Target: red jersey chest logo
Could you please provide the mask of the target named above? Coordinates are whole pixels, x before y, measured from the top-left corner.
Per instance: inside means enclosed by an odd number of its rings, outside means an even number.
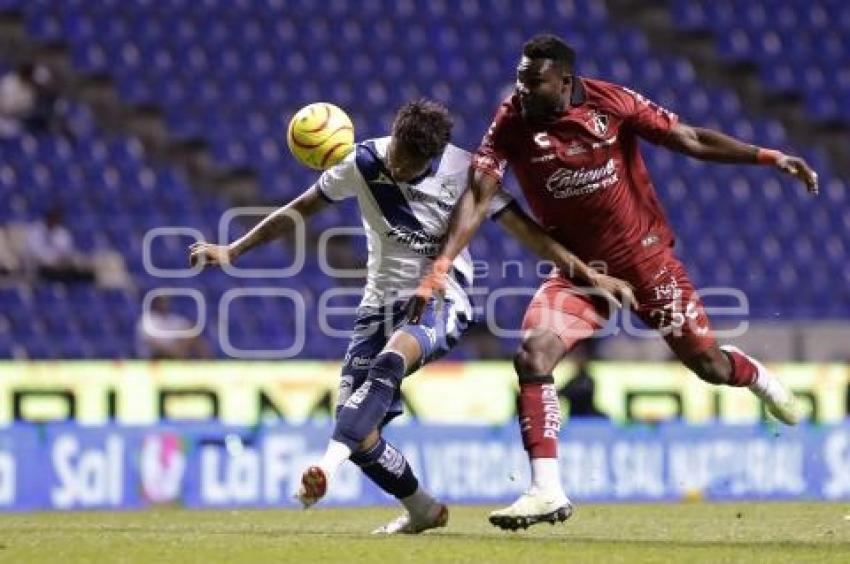
[[[579,168],[559,168],[546,178],[545,186],[548,192],[556,199],[562,199],[589,195],[617,184],[619,180],[618,172],[613,158],[608,158],[605,162],[598,166]]]
[[[587,127],[599,136],[603,136],[607,134],[608,130],[609,118],[607,114],[595,110],[591,110],[586,121]]]
[[[526,147],[533,165],[556,165],[579,168],[589,166],[607,161],[615,147],[619,129],[619,120],[613,118],[608,114],[597,109],[590,109],[543,130],[532,131]]]
[[[591,109],[551,128],[533,133],[528,148],[531,154],[530,163],[532,174],[544,184],[551,197],[563,199],[589,195],[615,185],[619,180],[617,163],[619,159],[617,142],[619,123],[603,111]]]

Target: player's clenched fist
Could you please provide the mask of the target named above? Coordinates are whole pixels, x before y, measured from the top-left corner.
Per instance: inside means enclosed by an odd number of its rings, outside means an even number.
[[[194,266],[200,264],[200,266],[229,264],[233,258],[229,245],[219,245],[203,242],[196,242],[189,247],[190,254],[189,259],[191,265]]]

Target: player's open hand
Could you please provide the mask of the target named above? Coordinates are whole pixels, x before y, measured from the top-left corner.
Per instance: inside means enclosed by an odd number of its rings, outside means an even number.
[[[784,172],[793,176],[805,184],[809,193],[817,195],[819,190],[818,183],[818,175],[802,158],[788,155],[780,155],[776,161],[776,166]]]
[[[229,264],[233,259],[229,246],[225,245],[219,245],[203,242],[197,242],[189,246],[189,263],[193,266],[200,264],[200,266]]]
[[[615,304],[620,308],[625,307],[630,307],[637,310],[639,304],[635,296],[633,287],[627,282],[615,277],[600,273],[596,273],[591,280],[591,284],[600,296]]]

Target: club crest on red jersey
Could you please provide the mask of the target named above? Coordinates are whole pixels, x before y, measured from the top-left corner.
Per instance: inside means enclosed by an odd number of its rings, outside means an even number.
[[[602,113],[595,110],[592,110],[589,115],[588,122],[589,127],[598,135],[604,135],[607,133],[608,129],[609,118],[607,114]]]

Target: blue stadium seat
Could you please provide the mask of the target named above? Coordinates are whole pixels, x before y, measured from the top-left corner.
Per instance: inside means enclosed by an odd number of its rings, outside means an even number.
[[[285,122],[300,105],[322,99],[339,104],[354,118],[358,139],[385,134],[395,108],[412,97],[430,96],[448,103],[455,117],[454,142],[470,150],[478,143],[500,98],[510,90],[518,47],[527,36],[548,26],[568,36],[579,52],[579,72],[625,83],[680,114],[688,122],[722,128],[748,141],[793,151],[782,125],[750,116],[734,91],[704,84],[688,60],[653,52],[644,34],[611,21],[602,2],[587,0],[542,3],[426,0],[342,2],[218,0],[99,1],[0,0],[0,8],[23,9],[29,31],[39,38],[65,40],[79,70],[111,73],[126,102],[160,104],[172,134],[206,140],[220,163],[253,167],[260,179],[262,201],[284,203],[313,182],[317,174],[294,162],[283,141]],[[649,146],[644,154],[694,277],[703,285],[735,284],[752,296],[754,315],[819,315],[848,309],[847,296],[823,300],[825,283],[848,277],[848,189],[821,155],[808,155],[821,174],[824,196],[814,203],[796,185],[767,168],[710,166]],[[70,228],[82,249],[111,247],[123,254],[138,286],[161,284],[144,273],[140,243],[146,230],[161,225],[193,225],[212,238],[227,203],[194,191],[183,176],[151,164],[138,142],[101,133],[84,107],[72,104],[70,115],[79,137],[72,144],[57,134],[0,141],[5,163],[0,168],[1,222],[31,220],[44,210],[60,185]],[[774,2],[670,0],[669,9],[680,29],[715,32],[718,54],[731,62],[756,63],[764,86],[774,93],[800,95],[814,121],[850,121],[850,75],[845,37],[850,29],[850,7],[839,0],[806,3],[784,0]],[[120,358],[133,354],[133,337],[142,294],[38,287],[31,298],[0,290],[0,308],[29,355]],[[233,321],[239,338],[264,343],[291,337],[291,328],[275,322],[283,306],[270,303],[267,318],[237,307]],[[491,224],[473,241],[472,252],[484,261],[528,260],[528,253]],[[208,292],[210,315],[216,316],[215,298],[241,283],[220,272],[208,272],[187,282]],[[320,273],[312,255],[302,276],[286,283],[312,299],[335,283]],[[351,201],[310,220],[311,235],[333,225],[357,223]],[[312,327],[305,354],[319,358],[337,358],[345,340],[324,338]],[[176,240],[157,243],[157,265],[174,268],[185,264],[185,244]],[[269,267],[289,260],[279,249],[270,248],[245,257],[245,266]],[[492,273],[481,281],[495,288],[511,282],[538,283],[528,271],[523,276]],[[516,325],[527,300],[516,299],[500,312],[506,323]],[[0,333],[0,357],[13,352]],[[48,344],[56,330],[64,334],[61,345]],[[51,304],[51,313],[33,315],[39,305]],[[801,280],[810,281],[806,291],[794,293]],[[304,49],[304,45],[331,46],[320,50]],[[508,353],[516,342],[504,340]]]

